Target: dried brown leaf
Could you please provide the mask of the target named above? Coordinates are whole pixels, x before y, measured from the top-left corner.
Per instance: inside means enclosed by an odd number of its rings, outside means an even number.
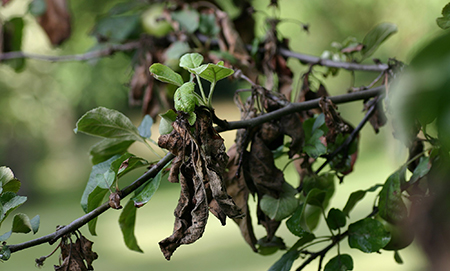
[[[65,0],[46,0],[47,7],[46,11],[43,15],[38,18],[39,23],[46,33],[50,40],[53,45],[59,45],[65,40],[70,37],[71,31],[70,13],[69,13],[67,1]]]
[[[238,158],[238,154],[236,144],[234,144],[228,151],[227,153],[230,158],[227,166],[228,170],[226,180],[226,185],[228,193],[233,199],[235,203],[242,211],[245,217],[241,218],[233,218],[234,222],[239,226],[241,233],[244,239],[250,246],[254,252],[258,251],[256,247],[257,240],[255,236],[252,224],[252,221],[248,204],[249,191],[245,183],[243,174],[239,174],[239,177],[237,177],[237,169],[243,170],[237,165],[236,161]]]
[[[120,209],[124,208],[120,205],[120,203],[121,198],[118,192],[114,192],[109,195],[109,206],[114,209]]]

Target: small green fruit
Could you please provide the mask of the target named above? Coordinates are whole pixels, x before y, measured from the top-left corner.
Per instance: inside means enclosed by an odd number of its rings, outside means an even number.
[[[172,29],[171,25],[167,21],[163,20],[157,20],[162,14],[164,7],[161,5],[154,5],[151,7],[142,14],[141,19],[142,25],[145,32],[149,34],[157,37],[161,37],[167,35]]]

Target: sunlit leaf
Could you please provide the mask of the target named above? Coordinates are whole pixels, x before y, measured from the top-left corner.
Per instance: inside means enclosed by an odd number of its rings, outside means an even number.
[[[123,114],[115,110],[102,107],[98,107],[87,112],[79,119],[76,125],[75,133],[80,132],[99,137],[120,139],[124,141],[143,141],[143,139],[140,135],[138,129],[133,124],[130,119]]]
[[[180,60],[179,66],[185,69],[189,70],[197,68],[202,64],[204,59],[202,55],[198,53],[189,53],[184,55],[183,55]]]
[[[151,115],[145,115],[138,129],[139,134],[144,138],[150,138],[151,136],[151,127],[153,124],[153,119],[149,116]]]
[[[396,25],[391,23],[381,23],[374,28],[368,33],[367,33],[362,42],[364,46],[361,52],[363,59],[367,58],[375,52],[382,43],[392,35],[396,33],[398,29]]]
[[[370,218],[365,218],[349,225],[348,229],[349,235],[348,240],[350,248],[355,248],[360,250],[366,253],[371,253],[376,252],[388,244],[391,238],[390,233],[386,231],[382,223],[374,219]]]
[[[181,111],[188,113],[190,113],[194,111],[195,107],[198,103],[197,97],[194,95],[194,91],[195,85],[193,82],[187,82],[177,89],[174,95],[174,101],[175,105],[174,105],[176,110]]]
[[[353,260],[351,256],[347,254],[339,254],[333,258],[329,260],[329,261],[325,266],[324,271],[344,271],[353,270]]]
[[[196,74],[202,78],[212,83],[214,83],[229,76],[233,74],[234,72],[232,69],[225,67],[224,68],[223,63],[214,64],[210,63],[209,64],[205,64],[193,69],[190,69],[190,71]]]
[[[172,84],[177,86],[181,86],[184,82],[180,74],[177,73],[167,66],[159,63],[154,63],[149,68],[150,72],[154,78],[158,80],[163,82]]]
[[[293,188],[289,183],[283,183],[283,191],[280,195],[278,199],[272,197],[268,195],[264,195],[260,202],[260,206],[262,211],[271,219],[275,220],[280,221],[290,215],[295,211],[298,206],[298,199],[294,196],[297,192],[295,188]]]
[[[133,200],[130,200],[125,206],[121,213],[119,219],[119,223],[123,236],[126,246],[131,250],[139,252],[143,252],[139,246],[138,246],[136,238],[134,233],[135,229],[136,215],[137,208],[134,205]]]

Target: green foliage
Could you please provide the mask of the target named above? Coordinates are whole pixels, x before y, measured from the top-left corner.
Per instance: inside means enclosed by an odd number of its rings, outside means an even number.
[[[102,107],[98,107],[89,111],[80,118],[76,124],[75,133],[81,132],[89,135],[113,139],[119,139],[123,141],[144,141],[138,130],[127,117],[118,111]]]
[[[360,200],[362,200],[365,196],[367,192],[372,192],[376,191],[379,187],[383,187],[382,186],[381,184],[377,184],[366,190],[358,190],[354,192],[351,193],[344,208],[343,209],[343,213],[347,216],[349,216],[349,214]]]
[[[442,14],[443,16],[436,19],[436,22],[439,27],[443,29],[446,29],[450,28],[450,3],[446,4],[442,10]]]
[[[322,114],[314,118],[310,118],[303,122],[303,129],[305,134],[305,138],[303,150],[305,152],[311,157],[316,158],[326,153],[328,148],[322,143],[321,138],[325,133],[323,129],[324,127],[324,115]]]
[[[394,173],[388,178],[379,194],[379,201],[378,206],[379,210],[379,214],[382,218],[391,223],[396,224],[402,222],[406,219],[407,215],[407,209],[405,203],[403,202],[401,190],[401,178],[405,173],[404,169],[400,169]]]
[[[397,26],[391,23],[381,23],[373,28],[369,33],[367,33],[362,42],[364,46],[361,52],[363,59],[367,58],[373,54],[383,42],[385,42],[390,36],[394,34],[398,31]]]
[[[389,243],[391,237],[389,232],[385,230],[382,224],[378,221],[372,218],[365,218],[349,225],[348,230],[349,234],[348,241],[350,247],[358,249],[366,253],[370,253],[377,252]]]
[[[289,216],[295,211],[298,205],[298,199],[294,196],[296,195],[296,191],[292,186],[287,183],[283,183],[283,191],[278,198],[271,197],[270,195],[264,195],[261,201],[260,206],[262,210],[265,214],[269,216],[269,218],[278,221],[280,221]]]
[[[351,256],[347,254],[338,254],[338,255],[331,259],[330,260],[325,266],[324,271],[333,271],[337,270],[342,271],[353,270],[353,260]]]
[[[153,63],[149,69],[154,78],[163,82],[168,83],[175,85],[179,87],[183,84],[183,80],[180,74],[179,74],[175,72],[170,68],[169,67],[159,63]]]
[[[139,252],[143,252],[139,246],[138,246],[136,238],[134,232],[136,217],[136,213],[137,209],[131,199],[125,206],[120,215],[119,219],[119,223],[124,239],[126,246],[131,250]]]

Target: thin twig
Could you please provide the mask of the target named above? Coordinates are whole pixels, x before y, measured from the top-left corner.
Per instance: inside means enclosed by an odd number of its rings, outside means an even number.
[[[124,44],[112,45],[106,48],[94,51],[83,53],[85,54],[65,55],[57,56],[43,55],[24,52],[18,51],[9,52],[0,54],[0,61],[4,60],[26,58],[54,62],[84,61],[107,56],[110,56],[117,52],[130,51],[139,48],[141,45],[140,41],[134,41]]]
[[[348,138],[332,153],[328,156],[326,161],[316,170],[315,174],[317,175],[326,165],[332,161],[334,157],[350,145],[370,118],[373,114],[374,113],[378,103],[378,99],[376,99],[369,109],[368,111],[364,117],[358,125],[352,132]]]

